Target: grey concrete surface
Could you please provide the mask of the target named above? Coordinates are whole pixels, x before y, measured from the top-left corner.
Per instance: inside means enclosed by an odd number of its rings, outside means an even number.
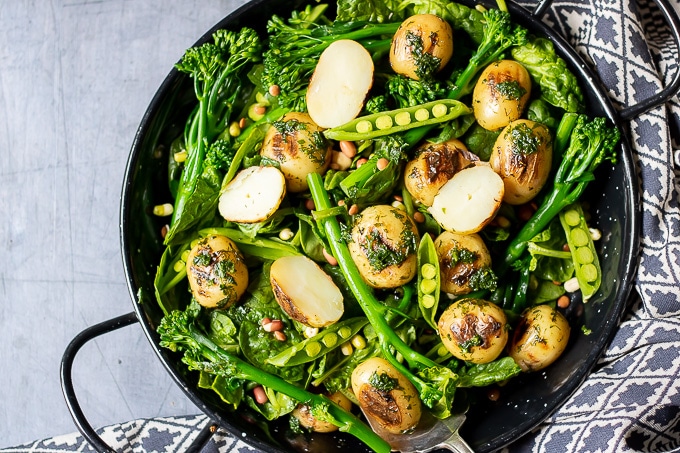
[[[60,359],[69,341],[84,328],[131,311],[119,247],[118,214],[124,167],[137,126],[153,94],[176,60],[211,26],[246,0],[81,0],[25,1],[1,0],[0,7],[0,305],[0,448],[76,431],[62,397],[59,380]],[[173,383],[154,354],[140,327],[135,324],[86,345],[75,362],[74,379],[82,408],[96,427],[137,418],[198,413]]]

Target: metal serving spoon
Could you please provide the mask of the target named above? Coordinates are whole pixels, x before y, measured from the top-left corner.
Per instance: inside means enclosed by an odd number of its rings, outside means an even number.
[[[458,430],[465,420],[465,413],[454,414],[444,420],[440,420],[431,415],[428,411],[424,411],[421,419],[414,432],[407,434],[393,434],[386,431],[373,419],[364,413],[372,429],[391,446],[393,451],[398,451],[402,453],[424,453],[440,449],[445,449],[457,453],[474,453],[470,446],[459,436]]]

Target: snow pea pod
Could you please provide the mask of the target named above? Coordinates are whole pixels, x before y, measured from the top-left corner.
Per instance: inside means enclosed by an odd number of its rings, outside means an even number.
[[[586,301],[595,294],[601,283],[602,273],[598,256],[580,203],[573,203],[561,211],[559,217],[565,233],[574,264],[576,277],[580,287],[584,301]]]
[[[449,121],[463,115],[469,114],[473,111],[462,102],[451,99],[443,99],[415,106],[377,113],[359,117],[341,126],[325,130],[324,134],[326,138],[340,141],[345,140],[350,141],[367,140],[382,136],[389,135],[422,126],[432,125]]]
[[[348,341],[366,325],[368,324],[368,319],[364,317],[355,317],[334,324],[324,329],[317,334],[300,342],[293,345],[270,358],[266,359],[266,363],[279,367],[289,366],[293,366],[310,362],[324,355]]]
[[[437,323],[435,319],[439,301],[441,282],[439,262],[435,246],[430,235],[425,233],[422,238],[419,245],[417,257],[418,275],[418,290],[417,292],[418,304],[424,319],[432,328],[437,329]]]

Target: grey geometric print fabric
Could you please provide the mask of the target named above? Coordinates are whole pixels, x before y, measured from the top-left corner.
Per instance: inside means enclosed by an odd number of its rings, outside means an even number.
[[[614,338],[592,374],[558,411],[535,430],[504,449],[503,452],[584,452],[615,453],[638,452],[680,452],[680,208],[679,204],[680,130],[680,102],[676,96],[671,102],[643,114],[627,123],[626,130],[634,155],[641,192],[643,227],[639,266],[631,303]],[[629,106],[661,90],[680,65],[678,49],[661,14],[652,0],[555,0],[543,20],[565,37],[581,56],[593,66],[616,107]],[[184,450],[208,421],[204,415],[135,421],[102,429],[102,435],[118,451],[140,451],[179,452]],[[93,451],[80,436],[73,434],[1,451],[12,452]],[[243,452],[254,451],[240,440],[218,430],[204,451]],[[672,0],[676,9],[680,10],[680,0]]]
[[[563,407],[536,430],[505,449],[506,452],[663,452],[680,451],[680,212],[678,204],[678,134],[680,122],[680,106],[676,97],[667,105],[656,108],[630,121],[627,132],[635,158],[641,191],[642,215],[642,242],[633,303],[626,314],[612,342],[593,373]],[[629,106],[661,90],[665,80],[669,80],[679,67],[678,49],[660,12],[652,1],[587,0],[554,2],[546,21],[558,29],[584,58],[593,65],[616,106]]]

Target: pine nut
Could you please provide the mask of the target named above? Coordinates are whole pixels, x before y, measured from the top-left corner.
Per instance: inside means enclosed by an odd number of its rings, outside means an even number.
[[[264,389],[262,386],[256,386],[253,390],[253,395],[255,399],[258,404],[264,404],[268,402],[268,398]]]
[[[564,295],[563,295],[559,297],[557,301],[557,306],[564,309],[568,307],[570,304],[570,299],[568,296]]]
[[[347,157],[351,159],[355,157],[357,152],[356,145],[351,141],[340,141],[339,144],[342,153]]]
[[[329,253],[327,252],[325,248],[323,250],[323,255],[327,261],[331,266],[337,266],[338,264],[337,260]]]

